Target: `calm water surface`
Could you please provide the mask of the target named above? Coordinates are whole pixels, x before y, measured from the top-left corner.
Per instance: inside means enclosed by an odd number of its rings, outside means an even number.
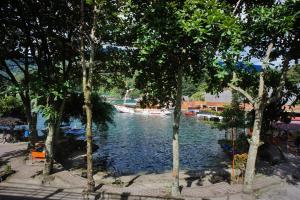
[[[172,116],[147,116],[134,114],[116,113],[114,119],[116,125],[111,125],[108,131],[100,134],[100,138],[97,142],[100,147],[95,155],[96,162],[101,163],[109,169],[121,174],[127,174],[143,172],[163,172],[172,168]],[[216,129],[212,129],[208,126],[198,121],[194,118],[182,117],[180,129],[180,169],[202,169],[217,166],[224,158],[223,153],[217,142],[224,134]]]

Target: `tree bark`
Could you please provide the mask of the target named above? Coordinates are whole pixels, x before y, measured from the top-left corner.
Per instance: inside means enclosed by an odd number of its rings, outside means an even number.
[[[48,127],[48,134],[46,139],[45,148],[45,158],[46,156],[44,167],[43,174],[46,178],[48,176],[52,173],[53,167],[53,142],[55,130],[56,127],[54,122],[49,122]]]
[[[60,137],[60,127],[62,120],[62,118],[65,106],[65,101],[66,103],[65,96],[67,95],[64,95],[64,98],[63,98],[60,106],[59,109],[58,117],[55,124],[56,128],[55,129],[55,142],[57,143],[59,141]]]
[[[87,186],[87,190],[90,191],[94,191],[95,186],[95,182],[93,178],[93,167],[92,148],[92,110],[91,106],[90,95],[87,96],[89,96],[86,100],[85,107],[87,120],[86,129],[87,148],[87,180],[88,178]]]
[[[32,146],[36,142],[38,137],[37,130],[37,113],[32,113],[32,108],[30,100],[29,95],[26,95],[26,97],[23,93],[19,93],[21,97],[25,109],[25,113],[29,130],[30,134],[29,136],[29,140]]]
[[[31,116],[28,121],[29,131],[30,132],[29,139],[31,144],[34,145],[37,140],[38,140],[37,125],[37,113],[31,113]]]
[[[260,143],[260,136],[262,123],[263,117],[264,106],[262,102],[259,102],[255,104],[255,119],[253,128],[253,132],[252,136],[250,140],[250,145],[248,153],[247,163],[246,167],[244,184],[243,187],[243,191],[246,193],[252,193],[253,191],[253,183],[255,172],[255,166],[257,155],[258,148]]]
[[[253,191],[253,181],[255,174],[255,166],[257,155],[258,148],[260,143],[260,136],[263,118],[263,112],[265,107],[266,101],[265,82],[264,78],[265,74],[265,70],[269,62],[270,55],[273,47],[273,43],[271,42],[268,46],[267,50],[266,55],[263,61],[261,73],[260,71],[259,76],[259,84],[258,97],[255,101],[254,105],[255,113],[255,119],[253,129],[253,134],[250,140],[250,145],[248,153],[247,166],[246,164],[245,178],[243,187],[243,191],[246,193],[252,193]]]
[[[174,114],[173,133],[173,171],[172,173],[173,177],[173,181],[171,195],[174,196],[179,196],[180,194],[179,181],[179,168],[180,170],[179,161],[179,132],[180,120],[181,112],[182,92],[182,68],[180,65],[177,80],[177,94],[176,98]]]
[[[93,20],[93,26],[91,32],[91,46],[90,59],[88,67],[86,65],[84,54],[84,36],[83,32],[84,26],[84,4],[83,0],[81,2],[81,25],[80,29],[81,33],[81,61],[83,72],[83,81],[84,103],[84,108],[86,115],[86,128],[87,150],[87,192],[91,192],[94,191],[95,187],[95,182],[93,178],[93,169],[92,146],[92,104],[91,100],[92,80],[93,68],[94,64],[95,40],[95,36],[96,14],[96,5],[94,5],[94,8],[93,13],[94,11]]]

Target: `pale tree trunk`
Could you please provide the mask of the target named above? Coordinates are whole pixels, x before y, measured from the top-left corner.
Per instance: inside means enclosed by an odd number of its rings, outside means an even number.
[[[255,119],[253,129],[253,133],[249,143],[250,143],[249,151],[248,152],[248,156],[245,174],[245,178],[244,182],[243,191],[247,193],[251,193],[253,190],[253,182],[255,174],[255,166],[257,155],[258,148],[260,144],[260,136],[262,123],[263,117],[264,106],[262,102],[259,102],[255,104]]]
[[[90,59],[88,67],[86,66],[86,62],[84,56],[84,36],[83,32],[84,24],[84,4],[83,0],[81,2],[81,28],[80,26],[81,34],[81,62],[83,70],[83,81],[84,103],[84,108],[86,115],[86,128],[87,150],[87,191],[89,192],[94,191],[95,187],[95,182],[93,176],[93,169],[92,146],[92,104],[91,99],[92,81],[93,67],[94,63],[95,45],[95,36],[96,14],[96,5],[94,5],[94,8],[93,13],[94,11],[93,20],[93,26],[92,28],[90,38],[91,36],[91,46]]]
[[[48,176],[52,173],[53,167],[53,145],[54,135],[56,127],[54,122],[49,122],[48,127],[48,134],[46,140],[45,147],[45,151],[46,157],[44,167],[43,174],[46,178]]]
[[[179,196],[180,194],[179,181],[179,168],[180,170],[179,163],[179,132],[180,120],[181,112],[182,92],[182,68],[180,65],[177,80],[177,94],[176,98],[174,114],[173,131],[173,171],[172,173],[173,177],[173,181],[171,195],[174,196]]]
[[[253,192],[253,182],[255,174],[255,165],[257,157],[257,154],[258,148],[260,144],[260,137],[261,129],[263,118],[263,112],[265,107],[266,101],[265,83],[264,79],[265,74],[265,70],[268,64],[271,52],[273,47],[273,43],[270,43],[268,46],[265,58],[264,58],[262,66],[262,69],[259,76],[259,84],[258,97],[255,101],[254,105],[255,113],[255,119],[253,129],[253,134],[249,141],[250,141],[250,147],[249,147],[247,163],[246,167],[244,184],[243,189],[244,192],[249,193]]]

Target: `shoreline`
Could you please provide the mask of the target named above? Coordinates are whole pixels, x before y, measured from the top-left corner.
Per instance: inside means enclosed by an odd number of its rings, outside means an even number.
[[[40,171],[43,169],[43,162],[35,161],[32,164],[26,152],[26,143],[10,144],[0,145],[1,160],[12,166],[10,167],[17,172],[6,179],[5,181],[0,183],[0,187],[4,188],[21,187],[23,192],[36,187],[40,192],[46,188],[61,188],[62,193],[66,192],[81,195],[86,185],[86,179],[81,176],[77,173],[83,170],[82,168],[74,169],[66,169],[56,162],[54,172],[46,182],[42,182],[42,176]],[[139,173],[132,175],[114,177],[106,172],[99,172],[94,175],[96,183],[97,190],[95,194],[102,195],[103,199],[112,198],[112,195],[117,195],[120,200],[123,194],[127,194],[133,198],[146,199],[150,197],[154,199],[169,197],[172,180],[171,172],[157,173]],[[242,184],[230,184],[217,176],[225,169],[218,169],[220,172],[198,170],[180,171],[180,184],[182,188],[181,197],[185,199],[213,198],[230,199],[242,199]],[[300,161],[299,157],[288,156],[288,161],[274,166],[264,166],[268,171],[257,173],[255,181],[255,194],[261,197],[269,197],[265,195],[273,195],[283,197],[282,193],[278,194],[273,192],[284,189],[284,199],[295,200],[295,194],[300,194],[300,171],[298,170],[300,166]],[[220,178],[214,183],[210,182],[212,177]],[[0,189],[0,197],[7,194],[5,191]],[[260,165],[259,169],[264,169]],[[288,192],[293,190],[293,194]],[[83,159],[80,155],[78,158]]]

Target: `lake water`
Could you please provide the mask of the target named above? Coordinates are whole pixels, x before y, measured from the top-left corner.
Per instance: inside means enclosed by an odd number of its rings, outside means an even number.
[[[161,172],[172,169],[172,116],[147,116],[134,114],[120,113],[116,113],[114,119],[116,125],[111,125],[108,131],[100,133],[100,139],[96,141],[99,146],[98,151],[94,154],[96,163],[100,163],[108,169],[116,172],[119,174],[127,174],[143,172]],[[207,125],[193,118],[182,116],[180,128],[180,168],[190,170],[210,168],[218,165],[225,159],[222,150],[218,144],[218,139],[224,138],[224,133],[216,129],[212,129]]]

